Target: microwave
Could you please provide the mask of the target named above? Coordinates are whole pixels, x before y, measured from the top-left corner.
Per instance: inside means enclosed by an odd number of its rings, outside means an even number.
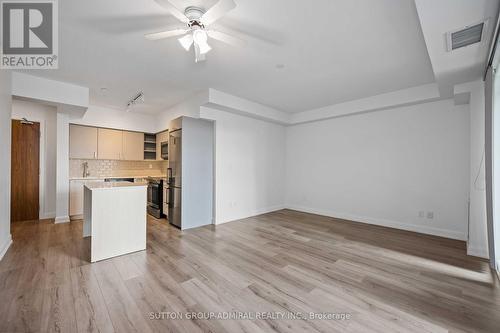
[[[161,145],[161,158],[164,160],[168,160],[168,142],[162,142]]]

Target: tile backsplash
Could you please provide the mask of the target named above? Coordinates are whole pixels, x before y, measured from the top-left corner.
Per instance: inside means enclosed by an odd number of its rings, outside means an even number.
[[[167,161],[131,161],[109,160],[92,160],[70,159],[70,178],[81,178],[83,174],[83,163],[88,162],[88,170],[90,173],[89,177],[97,177],[101,178],[110,177],[132,177],[155,176],[165,176],[167,171],[168,163]]]

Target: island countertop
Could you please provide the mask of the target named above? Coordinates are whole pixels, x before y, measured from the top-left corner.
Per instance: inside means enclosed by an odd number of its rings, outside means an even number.
[[[146,187],[148,184],[144,182],[139,183],[125,182],[88,182],[88,183],[84,185],[84,186],[90,190],[94,190],[113,189],[119,188],[136,187]]]

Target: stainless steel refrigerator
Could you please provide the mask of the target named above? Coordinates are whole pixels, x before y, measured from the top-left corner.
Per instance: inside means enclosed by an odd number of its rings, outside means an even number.
[[[176,129],[172,129],[169,133],[169,147],[168,145],[169,166],[167,175],[168,189],[168,218],[170,223],[175,226],[181,228],[182,224],[182,216],[181,212],[182,202],[182,128],[178,128]]]

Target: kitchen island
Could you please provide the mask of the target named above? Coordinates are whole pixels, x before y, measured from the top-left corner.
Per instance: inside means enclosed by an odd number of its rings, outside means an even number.
[[[115,182],[110,183],[98,182],[88,182],[84,188],[84,214],[83,237],[91,237],[91,246],[90,261],[94,262],[146,249],[146,220],[147,198],[147,184],[143,183]]]

